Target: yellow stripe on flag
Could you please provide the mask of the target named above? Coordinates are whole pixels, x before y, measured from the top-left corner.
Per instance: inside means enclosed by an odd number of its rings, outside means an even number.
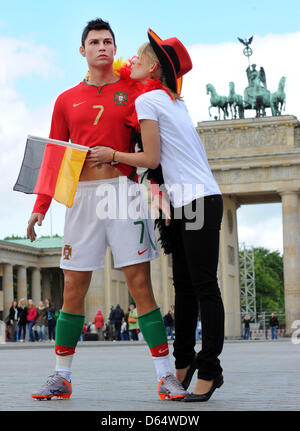
[[[73,205],[74,198],[76,191],[79,179],[80,174],[87,154],[86,152],[71,148],[66,148],[59,172],[56,184],[55,192],[53,197],[57,201],[69,207]]]

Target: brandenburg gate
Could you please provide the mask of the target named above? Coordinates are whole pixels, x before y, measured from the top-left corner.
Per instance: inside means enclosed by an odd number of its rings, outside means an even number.
[[[197,130],[205,147],[209,161],[210,166],[223,194],[224,202],[224,212],[221,233],[219,277],[226,313],[226,336],[233,336],[241,333],[239,273],[239,257],[236,210],[243,204],[251,204],[281,202],[283,219],[283,245],[286,328],[288,334],[291,333],[291,326],[294,320],[300,320],[300,238],[299,234],[300,220],[300,202],[299,198],[300,184],[300,123],[296,117],[291,115],[216,121],[207,121],[198,123]]]

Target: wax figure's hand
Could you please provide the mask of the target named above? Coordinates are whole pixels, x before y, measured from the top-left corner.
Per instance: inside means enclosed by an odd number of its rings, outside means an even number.
[[[91,163],[91,167],[97,166],[98,165],[102,163],[107,163],[112,161],[112,155],[114,150],[112,148],[103,146],[96,146],[92,148],[91,149],[86,157],[86,161]]]
[[[36,234],[34,228],[34,226],[37,222],[38,226],[41,226],[44,219],[45,215],[41,213],[32,213],[30,218],[28,222],[27,233],[27,239],[28,237],[31,241],[32,243],[36,238]]]
[[[161,210],[165,217],[165,225],[168,226],[170,225],[171,219],[170,205],[166,198],[165,198],[164,194],[157,194],[153,196],[152,201],[153,207],[155,211],[157,219],[159,216],[159,210]]]

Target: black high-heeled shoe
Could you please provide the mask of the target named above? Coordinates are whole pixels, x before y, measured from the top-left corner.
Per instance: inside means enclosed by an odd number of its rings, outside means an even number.
[[[193,376],[197,368],[196,360],[197,356],[196,355],[188,370],[184,379],[181,383],[184,389],[187,390],[191,382]]]
[[[216,389],[221,387],[224,382],[223,376],[221,373],[220,375],[216,377],[213,381],[211,389],[206,393],[204,394],[198,394],[190,393],[184,398],[184,402],[201,402],[208,401]]]

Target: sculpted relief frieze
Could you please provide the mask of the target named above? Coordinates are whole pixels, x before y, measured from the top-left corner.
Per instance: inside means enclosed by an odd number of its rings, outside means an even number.
[[[288,132],[287,128],[278,127],[276,128],[272,127],[268,128],[255,128],[244,130],[220,131],[212,133],[210,132],[201,133],[200,136],[207,152],[209,157],[210,153],[218,155],[242,154],[246,152],[249,153],[249,149],[253,153],[273,152],[284,151],[284,149],[287,145],[288,139]]]

